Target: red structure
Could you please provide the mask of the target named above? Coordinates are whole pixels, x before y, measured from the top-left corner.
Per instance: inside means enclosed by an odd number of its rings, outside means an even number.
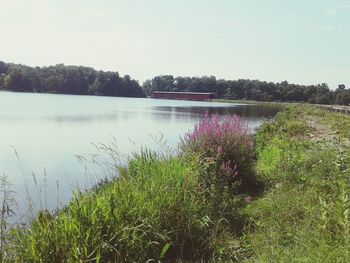
[[[158,91],[154,91],[152,95],[153,98],[160,99],[168,99],[187,100],[206,101],[207,101],[211,100],[215,98],[215,93],[207,93],[187,92],[168,92]]]

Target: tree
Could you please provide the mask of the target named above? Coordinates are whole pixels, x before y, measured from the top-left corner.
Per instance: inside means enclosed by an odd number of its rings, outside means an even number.
[[[285,81],[277,83],[255,80],[244,79],[234,80],[226,80],[222,79],[216,80],[215,76],[189,77],[185,77],[179,76],[174,78],[172,75],[161,75],[145,81],[143,85],[143,89],[147,94],[151,94],[154,90],[165,91],[175,91],[206,92],[215,92],[218,97],[226,97],[245,100],[272,101],[291,101],[315,103],[326,104],[330,104],[334,103],[337,92],[331,91],[326,83],[315,85],[302,85],[292,84]]]
[[[335,99],[335,104],[342,105],[349,105],[350,103],[350,90],[344,90],[346,89],[342,90],[336,94]]]
[[[30,67],[22,65],[8,64],[0,61],[0,88],[5,90],[16,91],[43,92],[70,94],[84,94],[95,95],[116,96],[145,97],[141,86],[127,74],[124,78],[120,78],[118,72],[111,72],[97,71],[90,67],[72,66],[66,66],[62,64],[58,64],[54,66],[44,67]]]
[[[338,87],[339,90],[345,90],[345,88],[346,88],[344,84],[339,84]]]

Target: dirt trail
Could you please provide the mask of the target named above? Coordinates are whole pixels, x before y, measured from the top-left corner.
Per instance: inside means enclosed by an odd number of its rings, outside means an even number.
[[[337,131],[334,131],[328,126],[320,123],[316,120],[310,117],[309,116],[306,120],[307,125],[311,128],[311,131],[309,135],[311,141],[319,142],[320,141],[329,141],[340,138]],[[342,141],[346,147],[350,147],[350,142],[347,138],[342,138]]]

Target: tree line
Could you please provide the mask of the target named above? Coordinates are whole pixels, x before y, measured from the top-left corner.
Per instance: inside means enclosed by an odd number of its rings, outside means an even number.
[[[145,97],[145,95],[151,95],[153,91],[204,92],[215,92],[218,98],[227,98],[231,99],[265,101],[298,102],[304,102],[320,104],[329,104],[350,105],[350,89],[346,89],[345,85],[341,84],[336,90],[330,90],[327,84],[307,85],[292,84],[285,81],[277,83],[255,80],[244,79],[234,80],[217,79],[213,76],[193,77],[175,77],[171,75],[161,75],[145,81],[142,86],[128,75],[120,76],[118,72],[104,71],[98,71],[90,67],[76,66],[67,66],[60,64],[54,66],[42,67],[32,67],[0,61],[0,90],[23,92],[55,93],[64,94],[95,95],[133,97]]]
[[[329,104],[350,105],[350,89],[346,89],[345,85],[341,84],[335,91],[330,90],[327,84],[324,83],[315,85],[304,85],[292,84],[285,81],[277,83],[255,80],[244,79],[232,80],[217,79],[213,76],[193,77],[175,77],[171,75],[161,75],[145,81],[143,85],[146,94],[150,94],[154,91],[195,92],[214,92],[220,98],[224,98],[244,100],[269,101],[294,102],[304,102],[320,104]]]
[[[138,81],[131,79],[129,75],[119,76],[118,72],[104,71],[98,71],[90,67],[76,66],[67,66],[60,64],[54,66],[42,67],[32,67],[16,64],[0,62],[0,90],[5,90],[19,92],[57,93],[62,94],[91,95],[134,97],[145,97],[144,92]]]

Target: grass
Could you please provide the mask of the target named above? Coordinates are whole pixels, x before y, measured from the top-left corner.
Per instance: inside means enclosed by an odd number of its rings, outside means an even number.
[[[310,106],[306,107],[304,107],[305,110],[305,114],[311,115],[321,123],[330,126],[333,131],[341,136],[350,140],[350,115],[348,115],[341,113],[333,112],[321,109],[316,107]]]
[[[339,114],[326,112],[315,107],[304,105],[289,105],[271,122],[261,126],[255,135],[255,163],[248,162],[255,173],[251,175],[258,184],[254,184],[254,188],[242,188],[225,183],[218,187],[211,182],[227,182],[223,180],[211,180],[225,175],[226,165],[221,171],[222,163],[226,164],[231,157],[222,158],[222,149],[228,149],[234,157],[235,148],[224,144],[228,141],[206,140],[215,148],[213,153],[207,148],[203,152],[192,146],[192,151],[173,156],[164,155],[146,150],[131,157],[126,166],[116,167],[120,177],[102,183],[89,191],[76,193],[68,205],[54,214],[42,210],[29,226],[13,229],[4,243],[3,256],[5,262],[348,262],[350,251],[350,152],[342,139],[349,138],[350,118]],[[309,119],[329,125],[332,130],[337,126],[336,138],[331,140],[310,140],[310,133],[315,133],[308,125]],[[235,170],[231,170],[226,176],[235,175]],[[212,155],[203,157],[209,151]],[[222,161],[215,166],[214,161]]]
[[[307,136],[309,132],[304,118],[315,114],[319,115],[319,110],[302,106],[294,106],[279,115],[273,123],[263,125],[256,136],[257,140],[257,152],[258,158],[256,166],[257,173],[267,185],[267,190],[263,196],[244,209],[251,219],[245,230],[251,250],[251,256],[248,262],[348,262],[350,249],[349,234],[350,220],[349,216],[350,208],[349,190],[350,176],[350,159],[349,150],[338,140],[316,143],[310,142]]]
[[[7,253],[10,261],[21,262],[53,262],[152,262],[182,260],[200,260],[209,257],[218,248],[214,241],[223,232],[235,234],[241,229],[238,208],[239,201],[232,198],[222,199],[220,204],[221,210],[217,211],[215,195],[208,190],[204,192],[198,188],[198,179],[203,169],[195,158],[184,158],[160,156],[150,151],[144,151],[140,155],[136,155],[129,161],[128,166],[119,168],[120,177],[114,181],[106,183],[93,191],[82,193],[77,193],[66,208],[54,214],[46,212],[41,212],[29,228],[13,229]]]

